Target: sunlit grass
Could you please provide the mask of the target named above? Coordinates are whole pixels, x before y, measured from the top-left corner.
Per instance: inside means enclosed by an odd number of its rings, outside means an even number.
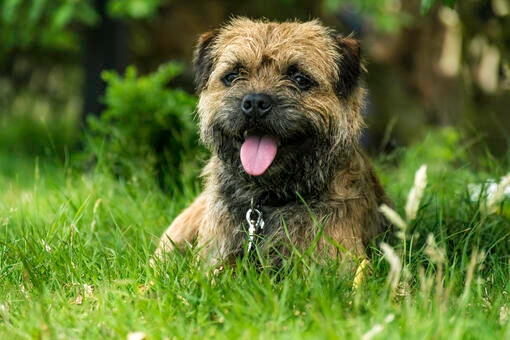
[[[192,200],[194,188],[172,198],[164,194],[156,187],[138,186],[136,181],[121,181],[97,170],[85,172],[65,161],[54,161],[47,158],[0,156],[0,339],[30,338],[126,338],[130,332],[142,332],[148,339],[169,338],[381,338],[510,338],[510,236],[510,223],[505,214],[508,208],[508,199],[501,201],[493,215],[481,212],[481,199],[473,202],[467,189],[469,183],[481,183],[488,178],[498,179],[509,171],[503,164],[472,165],[465,156],[449,151],[463,146],[436,135],[423,143],[377,163],[380,172],[391,196],[395,199],[394,211],[405,218],[406,230],[387,246],[399,262],[398,268],[389,264],[384,249],[374,249],[370,264],[370,273],[353,283],[356,273],[334,259],[318,264],[311,258],[290,259],[279,271],[258,270],[244,260],[216,275],[198,264],[192,250],[185,254],[176,254],[167,262],[150,267],[149,260],[160,234],[183,207]],[[423,163],[427,164],[427,183],[416,209],[405,209],[416,172]],[[421,158],[420,150],[439,149],[436,159],[425,151]]]

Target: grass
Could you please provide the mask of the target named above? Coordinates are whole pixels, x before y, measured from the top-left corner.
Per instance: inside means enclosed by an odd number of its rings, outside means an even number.
[[[473,162],[462,141],[453,130],[443,130],[429,136],[420,144],[381,159],[378,163],[379,172],[390,194],[395,200],[396,210],[402,217],[415,172],[423,162],[428,165],[428,182],[416,219],[407,220],[406,239],[397,241],[391,248],[400,262],[399,280],[393,288],[386,279],[393,270],[380,250],[376,250],[371,260],[373,271],[357,289],[352,288],[354,272],[333,259],[318,265],[310,257],[289,259],[279,273],[258,271],[242,260],[216,277],[209,275],[197,264],[193,254],[176,255],[169,261],[150,268],[149,259],[163,230],[196,193],[194,187],[172,198],[163,194],[156,185],[149,187],[115,179],[98,169],[85,172],[76,169],[70,163],[3,152],[0,158],[0,339],[125,338],[132,332],[143,332],[148,339],[169,338],[380,338],[443,338],[447,339],[510,338],[510,226],[508,201],[502,203],[496,214],[484,215],[480,213],[480,202],[471,200],[467,188],[469,182],[482,182],[490,177],[497,179],[508,171],[504,163],[485,156]],[[435,243],[427,242],[428,233],[433,233]]]

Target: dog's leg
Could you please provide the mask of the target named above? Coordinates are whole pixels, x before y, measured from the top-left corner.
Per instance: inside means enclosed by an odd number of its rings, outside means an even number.
[[[197,237],[200,226],[202,225],[206,210],[206,196],[202,194],[196,198],[194,202],[179,215],[167,229],[162,236],[158,247],[155,252],[154,257],[162,260],[163,254],[173,251],[175,247],[180,248],[190,245]]]

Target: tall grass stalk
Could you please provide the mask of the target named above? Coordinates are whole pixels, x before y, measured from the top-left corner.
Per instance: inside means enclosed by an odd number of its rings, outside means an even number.
[[[402,220],[395,224],[400,238],[373,247],[366,261],[360,261],[358,273],[352,270],[352,264],[332,259],[316,261],[314,248],[302,253],[295,253],[276,270],[258,266],[243,258],[213,274],[198,263],[196,247],[172,254],[152,267],[148,264],[162,232],[182,209],[198,194],[194,185],[169,196],[148,179],[141,179],[147,186],[125,178],[116,178],[99,167],[85,171],[76,168],[71,158],[68,162],[0,153],[0,339],[123,339],[140,334],[148,339],[171,338],[267,339],[332,338],[353,339],[404,338],[415,339],[506,338],[510,335],[509,306],[510,278],[508,200],[498,202],[496,213],[481,214],[481,201],[473,201],[467,189],[468,183],[482,183],[508,171],[507,164],[489,160],[474,167],[462,155],[462,148],[450,130],[433,136],[401,153],[387,163],[379,162],[380,174],[395,204],[391,209]],[[422,194],[408,194],[419,176],[415,172],[423,161],[427,163],[426,184]],[[414,197],[414,208],[405,212],[409,197]],[[317,232],[327,233],[318,222]],[[382,208],[388,218],[393,214]]]

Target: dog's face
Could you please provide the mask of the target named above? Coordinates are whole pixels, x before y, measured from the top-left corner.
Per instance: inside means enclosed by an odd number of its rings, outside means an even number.
[[[305,175],[315,169],[328,166],[328,160],[343,148],[348,149],[357,141],[363,122],[359,111],[363,92],[357,83],[361,72],[359,44],[355,39],[337,37],[329,30],[316,21],[304,22],[270,23],[245,19],[235,19],[222,29],[202,35],[199,41],[194,60],[197,87],[200,97],[198,108],[202,141],[232,170],[253,180],[270,184],[279,183],[288,176]]]

